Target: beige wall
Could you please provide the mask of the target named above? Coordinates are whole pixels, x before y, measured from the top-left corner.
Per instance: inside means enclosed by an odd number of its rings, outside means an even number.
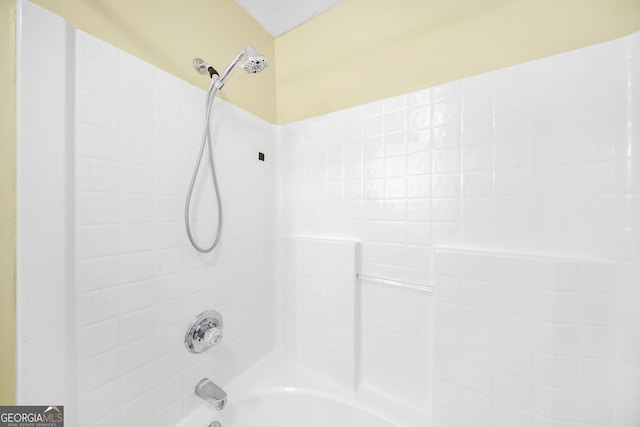
[[[15,0],[1,0],[0,5],[0,170],[0,405],[10,405],[15,403],[15,374],[16,370],[15,349],[15,243],[16,193],[15,189],[16,177],[16,110],[15,106],[16,94],[15,63]]]
[[[285,123],[392,96],[612,39],[640,30],[640,1],[636,0],[413,0],[347,0],[341,4],[316,18],[276,39],[277,65],[277,95],[278,123]]]
[[[37,4],[63,17],[72,25],[202,88],[207,88],[208,79],[194,71],[192,64],[193,57],[202,57],[221,72],[242,49],[246,43],[251,43],[271,61],[270,67],[253,77],[239,71],[221,93],[221,97],[270,122],[275,122],[275,79],[274,42],[272,37],[252,18],[232,0],[193,0],[189,1],[125,0],[32,0]]]

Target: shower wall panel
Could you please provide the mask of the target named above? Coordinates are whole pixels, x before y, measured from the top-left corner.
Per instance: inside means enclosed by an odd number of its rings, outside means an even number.
[[[205,92],[86,34],[75,30],[75,242],[78,426],[113,426],[172,425],[197,406],[205,403],[193,394],[195,384],[205,376],[222,385],[266,354],[272,348],[272,272],[273,172],[272,161],[273,126],[219,99],[215,101],[213,125],[214,154],[223,202],[224,224],[221,246],[208,256],[197,253],[186,240],[183,218],[185,196],[203,131]],[[206,309],[216,309],[224,316],[225,336],[222,344],[198,356],[187,352],[182,341],[189,322],[195,315]],[[196,185],[192,215],[196,239],[202,243],[215,235],[217,213],[209,172],[204,172]],[[258,161],[258,152],[265,152],[267,161]]]
[[[618,280],[606,282],[615,304],[615,344],[603,342],[602,347],[615,346],[613,387],[615,395],[614,425],[633,427],[640,423],[640,339],[637,318],[640,306],[637,288],[640,259],[640,132],[636,132],[640,118],[640,34],[466,79],[282,126],[279,144],[279,234],[350,236],[362,242],[360,273],[430,285],[433,275],[432,249],[438,245],[543,254],[550,257],[587,258],[613,264]],[[279,266],[278,277],[287,278],[286,266]]]
[[[399,288],[356,278],[360,260],[359,241],[330,237],[295,237],[291,239],[295,254],[289,265],[294,272],[290,284],[293,310],[289,309],[288,323],[295,325],[295,332],[289,339],[290,352],[299,366],[347,389],[369,393],[385,399],[391,396],[395,400],[424,409],[429,405],[431,361],[432,296],[427,289]]]
[[[350,389],[355,388],[356,374],[356,355],[358,344],[357,335],[358,309],[356,279],[356,266],[359,246],[357,242],[340,240],[296,238],[295,279],[295,338],[296,358],[299,365],[321,376]]]
[[[432,385],[431,374],[433,365],[432,348],[433,297],[430,292],[421,289],[396,287],[362,280],[361,285],[361,328],[359,369],[360,368],[359,384],[363,389],[375,391],[400,402],[428,411],[430,403]]]
[[[437,248],[435,255],[435,322],[434,399],[433,416],[435,425],[473,425],[502,426],[569,425],[612,426],[614,419],[615,294],[616,272],[615,265],[586,259],[553,258],[538,254],[513,254],[482,251]]]
[[[65,402],[68,423],[73,423],[73,407],[75,369],[72,356],[75,337],[70,333],[65,333],[73,324],[74,303],[71,291],[73,255],[73,200],[72,193],[73,147],[69,142],[67,133],[71,115],[66,94],[70,92],[67,65],[72,45],[68,36],[71,29],[61,18],[26,1],[18,1],[16,21],[21,24],[16,27],[17,50],[17,160],[16,311],[16,340],[17,366],[16,403],[20,405],[37,405],[46,402]],[[46,79],[40,68],[32,64],[47,63]],[[42,352],[46,351],[47,356],[43,361]]]

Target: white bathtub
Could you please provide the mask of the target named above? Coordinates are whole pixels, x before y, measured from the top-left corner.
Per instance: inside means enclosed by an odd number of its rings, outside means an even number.
[[[228,394],[227,407],[222,411],[217,411],[207,404],[202,405],[188,417],[181,421],[176,427],[207,427],[214,421],[219,421],[223,427],[422,427],[430,426],[428,413],[364,390],[354,393],[307,374],[295,368],[292,363],[279,353],[274,353],[263,360],[238,379],[224,388]]]

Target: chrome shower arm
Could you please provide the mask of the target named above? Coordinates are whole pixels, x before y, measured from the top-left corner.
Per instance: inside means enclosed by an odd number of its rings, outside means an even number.
[[[242,50],[238,55],[223,72],[220,78],[218,89],[222,89],[222,88],[235,70],[240,62],[246,51]]]

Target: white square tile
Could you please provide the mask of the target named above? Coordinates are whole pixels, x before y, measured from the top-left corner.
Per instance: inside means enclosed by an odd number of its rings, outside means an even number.
[[[113,64],[109,64],[102,60],[97,59],[89,55],[77,55],[75,68],[77,86],[82,88],[112,97],[117,97],[119,88],[118,81],[118,69]]]
[[[492,404],[492,399],[484,395],[462,389],[460,390],[460,405],[461,421],[468,426],[478,427],[491,425],[493,416]]]
[[[384,121],[384,133],[388,134],[405,131],[406,122],[406,115],[405,111],[401,110],[385,114]]]
[[[407,126],[409,130],[421,129],[427,127],[431,125],[431,105],[423,105],[411,108],[407,111]]]
[[[120,403],[120,386],[119,381],[114,381],[94,390],[90,393],[84,394],[79,397],[78,423],[84,425],[93,425],[93,423],[110,414],[117,413]],[[113,420],[109,418],[109,423]]]
[[[119,154],[119,147],[118,134],[115,130],[93,125],[77,122],[75,128],[75,142],[76,152],[79,157],[85,157],[106,160],[117,161]]]
[[[464,388],[471,390],[476,393],[492,398],[493,392],[494,376],[495,374],[493,370],[482,366],[464,362],[460,364],[460,383],[464,385]]]
[[[119,83],[121,91],[121,99],[124,103],[136,106],[148,110],[153,110],[154,102],[154,81],[147,76],[143,78],[123,72],[120,77],[120,81]]]
[[[153,252],[149,251],[145,252],[135,253],[120,256],[120,279],[121,283],[129,283],[136,282],[152,278],[153,277],[155,258]]]
[[[578,421],[603,425],[610,424],[613,416],[613,402],[610,395],[607,393],[593,392],[579,392],[577,395],[577,417]]]
[[[153,308],[148,308],[128,314],[122,316],[120,322],[120,328],[121,344],[128,344],[133,341],[150,336],[152,334],[154,326],[154,312]]]
[[[76,204],[76,221],[78,225],[110,224],[117,223],[119,219],[119,198],[117,194],[110,193],[88,192],[81,191],[77,193]]]
[[[78,259],[76,265],[76,284],[78,292],[82,292],[114,286],[118,284],[119,280],[119,261],[117,256],[107,257],[88,259]]]
[[[431,196],[432,192],[432,177],[429,175],[418,175],[414,176],[407,177],[407,198],[427,198]]]
[[[448,124],[450,125],[445,125],[434,127],[433,132],[433,148],[436,150],[443,150],[455,148],[460,146],[462,138],[461,127],[459,124]]]
[[[119,292],[117,288],[108,288],[84,293],[77,295],[77,303],[78,307],[76,315],[77,325],[81,327],[90,325],[116,317],[119,313],[120,309]]]
[[[439,174],[444,173],[459,172],[461,169],[461,150],[458,148],[451,148],[453,149],[439,150],[433,152],[433,173]]]
[[[119,113],[120,107],[116,99],[109,96],[87,91],[80,89],[76,95],[76,107],[77,115],[76,119],[80,123],[95,125],[114,130],[118,128],[120,122]]]
[[[155,205],[153,196],[144,194],[121,194],[120,199],[120,219],[121,223],[147,223],[154,220]]]
[[[122,104],[120,108],[120,118],[122,131],[126,134],[148,138],[154,134],[154,114],[148,109],[126,104]]]
[[[431,173],[432,167],[432,156],[430,152],[420,152],[418,153],[414,153],[407,156],[407,174],[412,175],[418,175],[427,174]]]
[[[156,285],[153,280],[147,280],[126,285],[120,287],[120,306],[121,314],[124,314],[140,310],[154,305],[155,301],[155,287]]]
[[[129,165],[121,165],[120,170],[120,189],[122,193],[137,194],[152,194],[154,190],[154,171],[152,168]]]
[[[87,226],[78,226],[76,232],[76,250],[78,259],[82,259],[100,257],[115,255],[118,253],[118,227],[114,225],[89,225]]]
[[[113,350],[99,355],[79,363],[78,368],[78,385],[81,395],[94,390],[116,379],[120,375],[119,366],[119,350]]]
[[[411,153],[430,150],[432,145],[432,132],[428,129],[422,129],[408,132],[407,137],[407,152]]]
[[[500,373],[496,373],[494,379],[494,388],[495,398],[500,401],[511,404],[524,410],[531,410],[533,407],[534,388],[533,381],[520,378]]]
[[[119,323],[118,318],[92,324],[78,329],[77,335],[78,341],[83,343],[82,347],[78,349],[78,358],[80,362],[107,352],[116,349],[119,344]]]
[[[434,126],[438,126],[452,124],[456,124],[460,123],[462,113],[461,109],[460,98],[455,98],[453,99],[447,99],[433,104],[433,120]]]
[[[407,158],[404,156],[396,156],[394,157],[386,157],[384,165],[384,176],[388,178],[392,177],[396,177],[405,176],[407,172]]]
[[[120,159],[123,163],[127,163],[136,165],[154,167],[154,142],[151,135],[136,135],[126,133],[128,134],[121,134],[119,147]]]
[[[76,190],[108,192],[117,192],[119,184],[119,168],[118,163],[86,158],[79,158],[76,164]]]

